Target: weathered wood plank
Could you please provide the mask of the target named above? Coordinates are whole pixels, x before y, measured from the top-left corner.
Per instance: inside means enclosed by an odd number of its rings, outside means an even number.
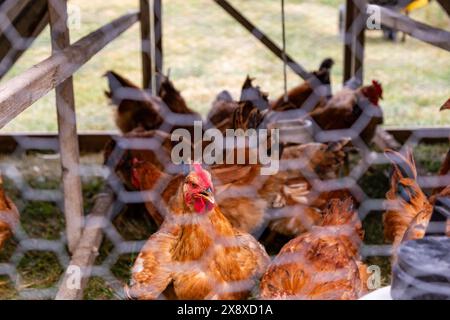
[[[114,198],[111,189],[105,189],[102,193],[98,194],[93,208],[91,212],[87,217],[85,227],[81,238],[79,244],[75,250],[68,268],[62,280],[57,294],[55,300],[78,300],[83,298],[83,291],[90,277],[91,269],[99,250],[103,237],[102,229],[105,219],[109,219]],[[77,270],[81,272],[81,279],[75,279]],[[81,281],[78,283],[74,283],[74,279]]]
[[[274,42],[252,23],[246,18],[227,1],[225,0],[213,0],[221,7],[240,24],[245,28],[256,38],[262,43],[273,53],[279,58],[283,61],[283,52]],[[290,55],[286,54],[286,58],[288,66],[298,75],[302,78],[306,79],[310,77],[310,73],[305,70],[300,64],[293,60],[293,59]]]
[[[73,85],[73,78],[69,77],[55,88],[56,94],[56,100],[59,143],[60,149],[62,172],[62,176],[64,195],[64,211],[66,223],[66,231],[69,250],[70,252],[74,251],[81,236],[84,216],[83,211],[83,200],[81,183],[81,179],[79,173],[79,148],[77,136],[75,104]],[[52,53],[55,54],[60,52],[70,46],[70,36],[67,24],[68,15],[67,12],[67,0],[48,0],[52,46]]]
[[[152,27],[154,31],[153,33],[154,37],[155,48],[154,57],[154,73],[153,75],[156,88],[155,93],[159,93],[160,83],[160,75],[164,73],[163,68],[163,44],[162,29],[163,25],[162,18],[162,0],[153,0],[153,12]]]
[[[31,105],[69,77],[106,45],[125,31],[138,20],[139,13],[130,13],[119,18],[88,35],[60,52],[55,54],[38,64],[12,79],[0,85],[0,129]]]
[[[354,72],[354,65],[353,65],[355,49],[356,35],[354,31],[353,25],[356,18],[356,9],[355,4],[353,0],[346,0],[345,13],[344,43],[344,76],[343,83],[347,82],[353,76]]]
[[[450,51],[450,32],[437,28],[428,25],[414,20],[406,16],[386,8],[374,5],[370,5],[368,6],[373,7],[381,13],[381,24],[396,30],[404,32],[412,37],[448,51]]]

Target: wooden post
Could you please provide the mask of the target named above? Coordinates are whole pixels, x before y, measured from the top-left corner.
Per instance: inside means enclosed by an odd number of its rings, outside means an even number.
[[[162,74],[163,70],[163,59],[162,36],[162,4],[161,0],[140,0],[140,12],[142,51],[143,84],[143,88],[149,90],[153,95],[157,95],[159,91],[159,79],[158,74]]]
[[[450,1],[446,0],[437,0],[437,1],[442,7],[449,16],[450,16]]]
[[[153,0],[153,21],[152,25],[154,32],[153,31],[154,39],[154,67],[153,80],[156,86],[156,93],[159,93],[160,83],[161,78],[159,75],[163,74],[163,58],[162,25],[162,0]]]
[[[103,238],[102,228],[106,219],[110,219],[111,210],[114,199],[112,190],[107,187],[101,193],[97,195],[95,203],[86,221],[86,226],[83,231],[83,235],[75,252],[73,253],[71,261],[61,283],[57,294],[55,300],[79,300],[83,298],[83,291],[88,282],[95,259],[98,255],[100,246]],[[69,272],[71,267],[81,271],[80,286],[69,286],[74,276]]]
[[[150,0],[140,0],[140,14],[141,36],[142,65],[143,79],[143,88],[151,91],[151,83],[152,85],[151,76],[152,72],[151,51],[151,38],[150,15]]]
[[[354,0],[346,0],[345,15],[344,43],[344,77],[343,81],[344,83],[350,79],[353,75],[354,71],[354,65],[353,65],[355,49],[356,36],[354,30],[354,22],[356,14],[356,10]]]
[[[83,201],[81,183],[79,172],[79,149],[77,133],[74,95],[72,78],[71,76],[55,88],[60,151],[64,197],[64,210],[66,222],[66,231],[69,250],[73,253],[81,236],[83,221]],[[70,46],[70,37],[67,25],[67,0],[49,0],[49,13],[52,42],[52,52],[56,53]]]

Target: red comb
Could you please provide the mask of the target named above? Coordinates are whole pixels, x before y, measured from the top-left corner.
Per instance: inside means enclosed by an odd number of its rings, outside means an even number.
[[[193,166],[194,170],[200,179],[205,185],[210,186],[211,184],[210,180],[206,172],[199,163],[194,163]]]
[[[372,85],[376,88],[381,91],[382,90],[382,86],[380,82],[376,80],[372,80]]]

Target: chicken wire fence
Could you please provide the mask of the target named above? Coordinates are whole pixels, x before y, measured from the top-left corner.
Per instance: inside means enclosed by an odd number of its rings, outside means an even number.
[[[105,163],[82,163],[77,169],[84,183],[95,178],[101,181],[102,188],[98,188],[85,199],[90,205],[85,207],[85,215],[95,210],[98,201],[102,199],[108,204],[102,214],[86,215],[84,219],[84,230],[99,228],[104,238],[101,247],[97,236],[89,250],[102,256],[102,261],[90,261],[79,270],[71,261],[72,257],[67,248],[67,236],[65,232],[47,238],[33,236],[24,220],[30,217],[28,204],[35,201],[54,204],[60,212],[64,211],[64,194],[73,190],[62,190],[61,183],[48,187],[40,179],[39,163],[27,169],[19,163],[32,153],[37,155],[41,163],[58,160],[59,145],[57,138],[43,138],[14,136],[17,146],[10,159],[0,164],[7,192],[15,200],[22,215],[20,223],[13,226],[13,238],[0,250],[0,285],[13,287],[19,299],[54,298],[63,286],[76,290],[86,285],[81,278],[102,278],[116,298],[125,298],[124,286],[128,281],[112,271],[124,255],[131,255],[125,268],[132,269],[137,255],[145,244],[149,235],[158,229],[153,218],[141,204],[148,203],[166,219],[170,216],[170,205],[162,200],[162,195],[174,176],[188,174],[189,164],[175,164],[165,151],[166,140],[175,128],[191,127],[194,121],[200,121],[197,114],[176,113],[169,100],[159,99],[146,90],[126,87],[119,83],[120,88],[112,92],[111,99],[117,106],[124,102],[150,105],[162,120],[152,126],[146,127],[147,113],[139,114],[138,129],[124,135],[113,137],[106,149]],[[357,118],[347,128],[324,130],[309,114],[324,99],[329,99],[331,89],[317,73],[309,73],[308,81],[313,90],[299,108],[288,105],[281,112],[274,111],[259,89],[251,84],[242,91],[240,108],[250,105],[255,112],[233,112],[231,130],[240,122],[240,129],[257,129],[278,128],[280,153],[279,171],[271,175],[258,175],[249,182],[241,183],[246,176],[237,178],[228,189],[216,195],[219,207],[236,198],[264,202],[264,213],[256,227],[248,231],[261,241],[271,256],[275,256],[288,240],[307,232],[327,231],[334,235],[349,231],[344,227],[332,229],[317,227],[305,208],[313,207],[315,211],[323,210],[330,199],[319,206],[314,203],[325,194],[346,190],[346,197],[353,197],[360,221],[367,227],[366,219],[373,213],[379,217],[390,205],[385,198],[367,193],[362,182],[375,166],[391,164],[380,149],[374,151],[373,145],[361,137],[373,119],[380,119],[380,109],[367,99],[359,97],[356,102]],[[390,257],[392,252],[391,244],[366,239],[360,243],[360,253],[373,276],[369,288],[374,289],[383,285],[380,273],[387,263],[373,258]],[[210,236],[214,245],[203,253],[199,259],[171,266],[173,272],[197,269],[207,273],[216,246],[234,247],[239,245],[234,238],[220,237],[212,228]],[[157,162],[161,175],[150,190],[137,190],[132,181],[136,163],[143,160]],[[37,252],[50,254],[61,268],[51,285],[45,287],[38,285],[31,288],[27,280],[32,274],[46,273],[46,261],[34,264]],[[4,1],[0,9],[0,29],[12,44],[11,57],[33,40],[21,37],[15,30],[5,13],[13,1]],[[215,282],[211,276],[212,285],[216,294],[250,290],[258,298],[258,289],[254,282],[244,281]],[[408,140],[397,148],[403,153],[427,138],[448,137],[446,132],[428,131],[413,132]],[[427,189],[447,186],[450,181],[449,175],[423,175],[420,171],[417,180],[422,188]],[[303,143],[297,140],[299,133],[284,135],[285,126],[273,126],[293,119],[307,119],[311,127],[300,127]],[[203,165],[211,174],[217,191],[241,168],[253,164],[244,163],[235,170],[225,171],[224,175],[214,175],[215,166]],[[269,230],[280,224],[290,228],[290,223],[300,223],[304,229],[288,237],[277,234],[275,238]],[[276,192],[268,196],[260,192],[269,182],[281,175],[284,182]],[[138,240],[133,236],[133,223],[152,225],[145,236]],[[120,230],[125,224],[123,219],[132,219],[136,213],[145,218],[132,222],[130,230]],[[325,281],[335,281],[348,275],[338,272],[334,275],[324,274]],[[316,158],[326,152],[338,159],[326,159],[325,168]],[[362,14],[352,28],[365,28],[366,14]],[[358,43],[351,49],[361,61],[363,53],[362,47]],[[355,76],[348,83],[348,87],[354,90],[362,85]],[[210,119],[203,119],[202,126],[207,129],[217,126]],[[287,151],[302,145],[306,148],[284,157]],[[350,30],[344,40],[353,37],[359,30]],[[165,82],[167,78],[154,78],[153,84]],[[177,224],[193,224],[192,220],[182,221],[176,220]],[[0,217],[9,224],[6,210]],[[389,178],[389,169],[384,167],[385,179]],[[258,122],[251,117],[254,113],[258,113]],[[231,221],[233,225],[245,228],[236,221]],[[9,64],[7,56],[1,63]],[[152,53],[153,57],[162,53],[157,51]],[[353,74],[357,76],[361,70],[354,70]],[[231,101],[218,95],[224,102]],[[33,181],[27,176],[30,170]],[[242,122],[235,121],[240,115]],[[25,262],[32,267],[24,268]]]

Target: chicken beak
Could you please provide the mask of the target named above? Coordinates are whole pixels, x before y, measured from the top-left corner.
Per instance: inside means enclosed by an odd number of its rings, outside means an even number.
[[[212,204],[215,204],[215,201],[213,193],[211,187],[200,193],[199,194],[201,197],[207,201]]]

